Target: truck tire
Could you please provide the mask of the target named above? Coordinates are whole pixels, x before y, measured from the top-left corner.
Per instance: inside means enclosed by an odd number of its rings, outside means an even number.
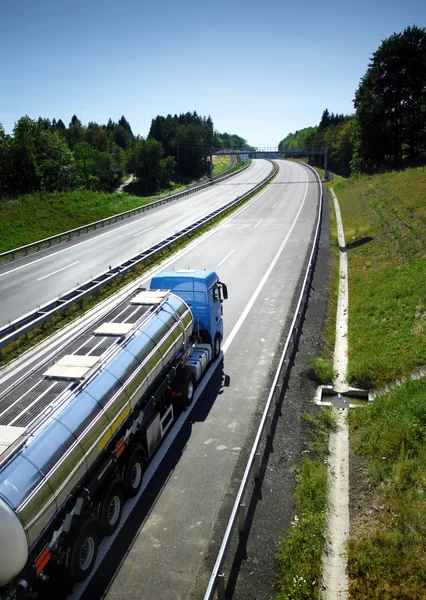
[[[90,573],[95,563],[101,536],[101,527],[98,518],[92,515],[83,515],[76,523],[69,543],[68,564],[68,572],[74,582],[82,582]]]
[[[120,479],[116,478],[111,481],[109,486],[106,488],[99,506],[99,518],[103,533],[107,536],[111,535],[115,531],[119,524],[124,506],[124,493],[122,483]]]
[[[194,397],[195,389],[195,379],[193,373],[188,373],[185,378],[184,384],[182,390],[183,398],[183,402],[185,407],[189,407],[192,403]]]
[[[219,334],[216,334],[214,341],[213,354],[213,360],[215,361],[219,358],[221,347],[221,339]]]
[[[174,387],[176,391],[174,403],[176,407],[180,410],[184,410],[191,405],[194,396],[195,386],[195,379],[193,374],[184,370],[177,378],[175,382]]]
[[[131,453],[123,472],[123,478],[126,494],[130,498],[136,496],[143,482],[143,477],[146,466],[146,458],[143,450],[140,446],[136,446]]]

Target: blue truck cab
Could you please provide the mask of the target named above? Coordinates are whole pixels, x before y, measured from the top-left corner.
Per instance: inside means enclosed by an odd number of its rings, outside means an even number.
[[[169,290],[184,300],[191,310],[194,320],[194,331],[196,336],[200,338],[202,342],[211,344],[214,360],[219,356],[221,344],[223,339],[223,313],[222,306],[223,300],[227,298],[227,289],[225,284],[220,281],[216,272],[209,270],[164,270],[152,278],[150,285],[150,290]]]

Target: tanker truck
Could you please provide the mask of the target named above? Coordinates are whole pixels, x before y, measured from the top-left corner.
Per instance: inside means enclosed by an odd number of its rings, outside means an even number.
[[[93,568],[101,538],[112,534],[119,524],[125,499],[138,495],[146,466],[172,425],[177,414],[191,404],[196,386],[209,365],[219,357],[223,334],[222,303],[227,297],[227,289],[215,272],[207,270],[167,270],[152,278],[149,289],[141,288],[73,341],[63,352],[19,381],[0,397],[0,599],[37,597],[41,582],[49,578],[55,569],[65,570],[72,583],[84,580]]]

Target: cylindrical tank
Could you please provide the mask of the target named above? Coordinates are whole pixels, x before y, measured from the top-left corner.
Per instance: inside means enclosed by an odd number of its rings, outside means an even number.
[[[9,506],[0,498],[0,546],[1,550],[0,573],[0,587],[6,584],[25,567],[28,557],[28,548],[26,536],[19,519]]]
[[[0,554],[2,558],[0,568],[0,587],[18,575],[24,567],[29,553],[64,502],[78,485],[83,484],[91,469],[131,411],[141,400],[147,391],[151,391],[179,353],[190,341],[194,325],[190,308],[178,297],[171,293],[155,312],[134,329],[121,345],[108,355],[96,371],[61,403],[54,413],[33,432],[27,442],[0,470]]]

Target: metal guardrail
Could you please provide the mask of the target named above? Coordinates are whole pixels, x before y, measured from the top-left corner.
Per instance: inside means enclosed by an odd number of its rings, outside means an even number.
[[[233,533],[238,521],[240,535],[244,534],[246,513],[244,500],[244,496],[252,473],[255,480],[259,480],[261,460],[259,448],[264,432],[269,438],[272,434],[272,415],[269,414],[273,400],[277,408],[282,402],[281,394],[285,389],[285,384],[290,372],[290,365],[299,335],[310,290],[318,247],[321,222],[323,195],[321,181],[313,168],[309,167],[317,175],[321,191],[318,218],[313,244],[299,298],[290,329],[266,403],[255,439],[248,460],[240,486],[232,510],[210,579],[203,600],[212,600],[216,591],[218,600],[225,600],[225,578],[223,570]]]
[[[171,247],[174,243],[199,230],[207,224],[226,212],[244,202],[246,198],[255,192],[274,176],[279,167],[275,164],[272,172],[252,189],[194,223],[182,230],[120,264],[115,266],[69,291],[52,301],[41,306],[37,310],[30,312],[0,329],[0,350],[9,343],[24,335],[27,335],[30,330],[40,325],[56,314],[60,312],[106,284],[127,272],[135,266],[151,260],[157,255]]]
[[[74,237],[78,237],[83,233],[88,233],[104,227],[146,211],[153,209],[158,206],[200,191],[211,186],[212,182],[210,181],[194,188],[189,188],[182,192],[179,192],[155,201],[91,223],[63,232],[11,250],[0,253],[0,261],[9,257],[11,261],[20,256],[25,256],[30,253],[39,251],[51,247],[54,243],[58,244],[64,241],[67,241]],[[217,178],[213,178],[213,184],[227,179],[249,167],[249,164],[236,172]]]

